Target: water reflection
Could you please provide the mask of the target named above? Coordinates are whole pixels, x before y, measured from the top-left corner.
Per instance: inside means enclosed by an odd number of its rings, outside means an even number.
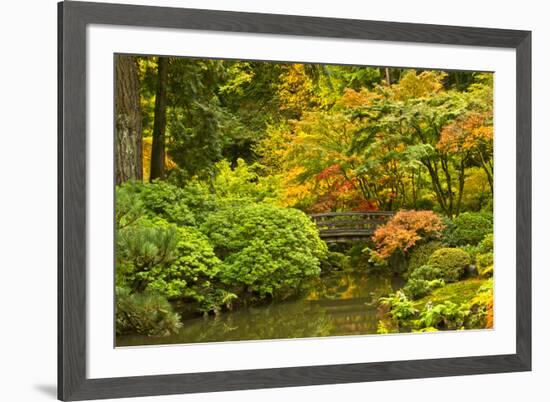
[[[389,293],[401,284],[392,282],[391,278],[386,277],[370,276],[365,273],[349,272],[334,272],[323,277],[311,285],[313,290],[299,299],[255,307],[250,307],[208,318],[199,317],[183,320],[183,327],[178,334],[167,337],[124,336],[117,338],[117,346],[210,342],[311,337],[368,334],[376,333],[378,320],[377,315],[376,300],[381,296]]]

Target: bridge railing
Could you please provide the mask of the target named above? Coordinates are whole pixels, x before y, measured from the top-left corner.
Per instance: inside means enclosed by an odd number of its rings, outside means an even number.
[[[341,242],[363,240],[373,235],[378,226],[387,222],[395,213],[388,211],[375,211],[373,212],[337,212],[313,214],[310,216],[319,230],[321,238],[328,242]]]

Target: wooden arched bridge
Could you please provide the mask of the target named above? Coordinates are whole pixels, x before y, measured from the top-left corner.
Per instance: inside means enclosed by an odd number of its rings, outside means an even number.
[[[365,241],[371,237],[378,226],[387,222],[394,214],[394,212],[382,211],[377,211],[373,212],[338,212],[322,213],[309,215],[316,225],[319,230],[321,239],[328,243],[344,242]]]

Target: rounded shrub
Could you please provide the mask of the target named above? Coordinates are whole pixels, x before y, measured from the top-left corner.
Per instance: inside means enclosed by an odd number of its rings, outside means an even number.
[[[457,216],[453,221],[451,226],[448,230],[445,237],[446,243],[451,246],[477,245],[487,235],[493,232],[493,219],[491,214],[482,212],[464,212]]]
[[[446,282],[454,282],[459,280],[464,275],[466,268],[470,265],[471,259],[468,253],[460,249],[454,248],[442,248],[435,251],[430,257],[428,261],[428,265],[433,268],[441,271],[441,278]]]
[[[116,335],[137,334],[151,336],[166,336],[177,332],[181,325],[180,316],[174,312],[172,307],[168,301],[163,296],[152,293],[131,293],[128,288],[116,287]]]
[[[408,263],[408,269],[409,275],[418,268],[426,264],[429,258],[433,252],[442,247],[442,243],[438,241],[431,241],[422,243],[415,246],[409,254]]]
[[[196,229],[191,227],[177,227],[175,257],[170,264],[154,266],[142,275],[148,284],[146,289],[158,292],[170,298],[181,297],[191,298],[201,303],[209,295],[213,282],[220,273],[221,262],[216,255],[206,236]]]
[[[413,299],[419,299],[431,293],[433,289],[444,286],[445,282],[441,279],[436,279],[430,280],[411,278],[407,282],[403,289],[406,295]]]
[[[442,279],[444,276],[443,271],[439,267],[435,267],[428,265],[423,265],[417,268],[410,274],[409,279],[427,280],[429,281],[437,279]]]
[[[230,207],[211,214],[200,228],[209,238],[217,255],[223,262],[220,277],[223,282],[239,291],[251,293],[261,298],[271,295],[281,297],[294,293],[303,281],[320,274],[320,261],[326,258],[327,246],[319,237],[316,226],[304,213],[296,209],[284,208],[266,204],[244,204],[238,207]]]

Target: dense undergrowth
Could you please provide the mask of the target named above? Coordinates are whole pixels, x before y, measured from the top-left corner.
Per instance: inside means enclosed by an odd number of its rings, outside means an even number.
[[[258,194],[231,192],[224,197],[214,196],[199,186],[182,189],[167,183],[144,184],[129,182],[117,188],[117,218],[116,279],[118,292],[117,303],[117,334],[127,333],[132,326],[137,334],[154,335],[176,331],[176,314],[169,303],[157,304],[163,318],[152,307],[144,308],[144,301],[167,299],[185,314],[215,314],[243,305],[259,303],[269,300],[283,300],[300,292],[303,284],[320,275],[322,262],[327,262],[327,246],[320,239],[314,224],[304,213],[296,209],[279,207],[268,202],[256,202]],[[156,322],[159,330],[153,328]]]
[[[247,190],[244,195],[235,190],[222,196],[212,194],[198,183],[183,189],[165,182],[148,184],[129,182],[117,188],[117,250],[116,254],[117,312],[117,335],[135,333],[152,336],[161,336],[176,332],[181,325],[181,316],[218,314],[236,308],[295,297],[308,289],[314,279],[331,270],[356,270],[404,276],[407,280],[402,289],[380,299],[379,332],[483,328],[492,326],[492,230],[490,226],[480,227],[473,212],[466,219],[446,220],[431,211],[401,211],[377,230],[369,248],[359,244],[329,248],[321,239],[313,222],[301,211],[276,205]],[[406,267],[395,270],[394,265]]]
[[[419,237],[414,245],[409,247],[405,253],[398,247],[393,251],[403,253],[404,258],[408,261],[407,282],[401,290],[380,299],[380,310],[379,333],[492,328],[493,306],[493,242],[492,225],[488,224],[480,225],[480,221],[493,221],[487,213],[465,213],[454,220],[448,222],[444,229],[429,236]]]

